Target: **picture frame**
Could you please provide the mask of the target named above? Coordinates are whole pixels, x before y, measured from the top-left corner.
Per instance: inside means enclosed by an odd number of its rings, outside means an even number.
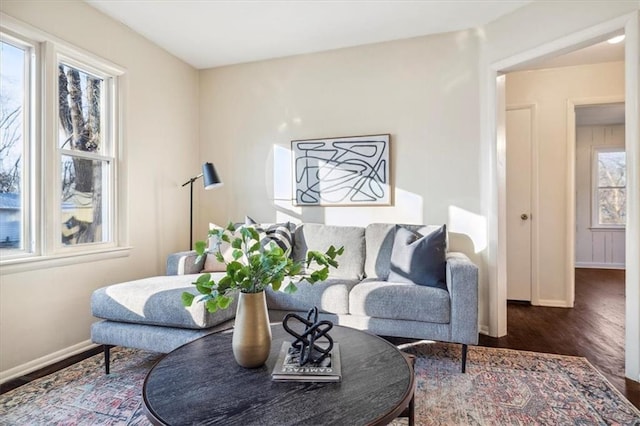
[[[392,191],[390,169],[390,134],[371,135],[300,140],[291,141],[293,160],[293,199],[296,206],[383,206],[392,204]]]

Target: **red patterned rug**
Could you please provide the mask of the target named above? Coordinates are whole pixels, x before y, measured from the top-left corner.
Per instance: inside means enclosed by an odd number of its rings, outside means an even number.
[[[416,423],[420,425],[526,425],[535,424],[558,425],[564,424],[583,425],[640,425],[640,412],[630,403],[584,358],[470,346],[466,374],[460,374],[460,346],[440,343],[420,343],[403,346],[403,350],[417,355],[416,366]],[[0,396],[0,425],[149,425],[141,406],[141,388],[146,373],[161,355],[131,349],[113,348],[111,375],[104,375],[102,355],[96,355],[70,367],[30,383]],[[406,424],[406,420],[399,420],[393,424]]]
[[[416,424],[424,425],[640,425],[640,411],[627,400],[585,358],[503,349],[476,347],[469,347],[466,374],[460,373],[461,345],[420,343],[399,346],[406,352],[416,354]]]

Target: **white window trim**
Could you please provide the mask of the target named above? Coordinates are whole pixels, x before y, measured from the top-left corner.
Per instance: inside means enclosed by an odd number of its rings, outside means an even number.
[[[117,106],[120,102],[118,88],[118,78],[124,73],[115,71],[111,66],[102,67],[102,60],[98,61],[81,54],[77,55],[65,48],[61,49],[53,45],[55,60],[55,77],[53,82],[55,97],[52,93],[52,113],[54,118],[51,124],[51,133],[55,134],[54,155],[56,159],[53,177],[46,182],[51,186],[45,190],[48,194],[54,194],[56,201],[61,199],[60,177],[61,175],[60,160],[63,155],[86,158],[91,160],[106,161],[113,163],[109,173],[114,175],[109,178],[109,186],[103,195],[107,200],[108,210],[106,214],[108,218],[108,241],[66,246],[60,241],[60,233],[54,233],[51,249],[52,253],[82,253],[109,248],[119,248],[118,234],[114,231],[117,225],[115,218],[117,201],[116,177],[118,173],[119,146],[118,121],[118,111]],[[58,135],[59,130],[58,79],[58,63],[63,63],[102,78],[104,82],[103,108],[105,109],[103,143],[107,144],[106,150],[109,154],[77,151],[59,148]],[[55,213],[46,218],[51,222],[50,226],[59,228],[62,221],[60,208],[51,210]],[[77,57],[82,57],[82,61],[78,60]]]
[[[626,226],[625,225],[611,224],[599,224],[598,207],[598,183],[599,179],[598,172],[598,154],[605,152],[625,152],[624,146],[603,145],[599,146],[593,146],[591,152],[591,230],[624,230]]]
[[[125,132],[123,119],[127,82],[126,69],[5,14],[0,12],[0,30],[23,40],[33,42],[36,57],[41,62],[38,68],[34,68],[34,92],[31,96],[32,123],[29,133],[31,140],[30,146],[32,158],[29,173],[33,190],[31,198],[31,233],[29,240],[31,253],[22,252],[10,255],[3,253],[0,259],[0,276],[12,273],[125,256],[130,253],[127,205],[127,181],[125,149],[123,139]],[[112,203],[111,210],[112,219],[111,242],[107,243],[84,244],[79,246],[62,246],[54,216],[60,217],[60,212],[51,216],[50,211],[58,212],[59,188],[55,188],[59,180],[58,141],[58,90],[57,63],[59,56],[66,63],[78,66],[92,73],[114,77],[112,90],[115,101],[113,105],[108,105],[111,122],[110,131],[112,135],[114,167],[110,198]],[[39,105],[34,101],[38,98],[42,100]]]

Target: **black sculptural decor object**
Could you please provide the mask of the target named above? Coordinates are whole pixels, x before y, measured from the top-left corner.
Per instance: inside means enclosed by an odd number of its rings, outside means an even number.
[[[294,313],[288,313],[283,320],[283,328],[296,339],[291,344],[291,350],[297,352],[300,367],[308,363],[319,364],[329,356],[334,345],[333,338],[327,333],[333,326],[333,322],[326,320],[318,321],[318,309],[315,307],[308,311],[306,319]],[[291,320],[297,320],[306,326],[303,333],[299,334],[288,325]],[[326,339],[327,343],[326,347],[319,346],[317,343],[322,338]]]

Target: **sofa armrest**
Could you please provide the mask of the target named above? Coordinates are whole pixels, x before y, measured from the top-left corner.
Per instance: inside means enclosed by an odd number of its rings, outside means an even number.
[[[457,252],[447,252],[446,277],[446,281],[451,300],[451,337],[452,341],[465,344],[478,344],[478,269],[465,254]]]
[[[196,274],[201,272],[204,266],[204,256],[198,263],[196,260],[198,256],[195,251],[184,251],[170,254],[167,259],[166,275],[181,275]]]

